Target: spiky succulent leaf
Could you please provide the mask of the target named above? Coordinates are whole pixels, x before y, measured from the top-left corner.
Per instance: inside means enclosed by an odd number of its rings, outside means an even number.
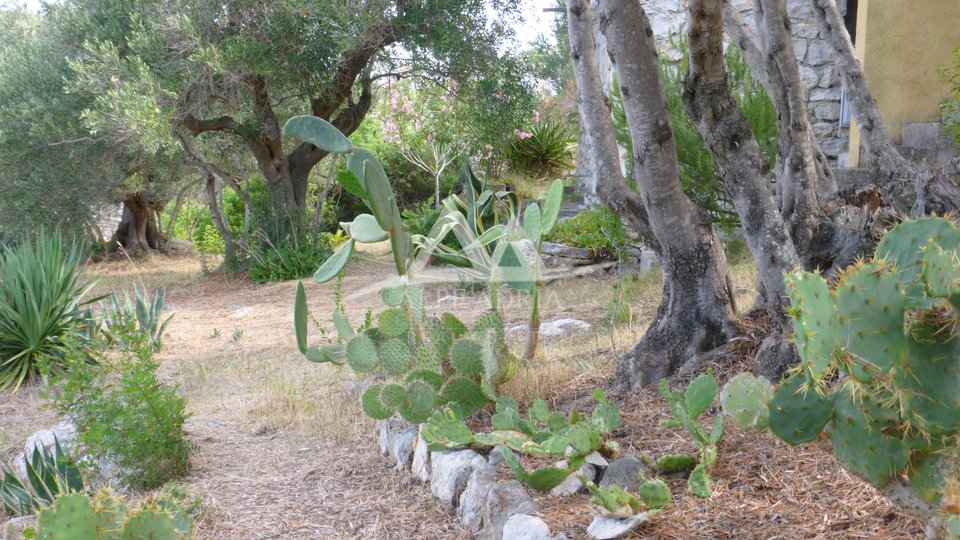
[[[794,334],[798,351],[801,357],[802,363],[809,376],[816,378],[821,377],[833,359],[834,351],[838,344],[835,313],[836,309],[832,294],[828,285],[819,275],[807,272],[797,272],[786,277],[786,283],[791,302],[791,314],[793,318]]]
[[[344,243],[330,258],[326,260],[316,272],[313,277],[314,281],[318,283],[325,283],[337,277],[346,265],[353,251],[355,241],[351,238]]]
[[[852,272],[845,275],[836,292],[838,329],[845,349],[849,372],[853,377],[862,382],[869,382],[873,377],[886,375],[895,361],[905,353],[904,326],[905,298],[902,291],[902,287],[892,268],[871,263],[862,265]]]
[[[296,136],[317,147],[330,153],[347,154],[353,150],[353,143],[335,127],[327,121],[313,115],[301,115],[290,118],[284,125],[281,133],[286,136]]]
[[[394,337],[402,336],[407,332],[409,325],[406,313],[401,308],[393,308],[381,312],[378,316],[379,327],[382,333],[387,336]]]
[[[720,394],[720,400],[723,411],[735,421],[740,427],[761,430],[766,429],[769,425],[770,400],[772,399],[773,391],[772,385],[767,379],[751,375],[743,372],[727,382]]]
[[[861,409],[851,399],[848,391],[840,389],[833,395],[834,419],[829,428],[830,441],[836,455],[846,466],[865,477],[874,486],[881,487],[887,484],[896,474],[908,465],[909,451],[900,439],[892,436],[887,436],[870,428],[868,420]]]
[[[361,400],[362,409],[368,417],[378,420],[384,420],[391,417],[396,410],[395,407],[391,407],[384,403],[382,396],[383,385],[371,385],[363,394]]]
[[[819,394],[817,390],[811,387],[803,373],[796,373],[778,386],[770,405],[770,426],[774,433],[790,444],[794,445],[810,441],[816,438],[830,420],[833,412],[833,404],[831,400]]]
[[[467,327],[454,315],[450,313],[444,313],[442,316],[442,322],[447,331],[452,338],[455,339],[459,338],[467,332]]]
[[[366,334],[358,334],[349,341],[346,349],[347,361],[351,368],[360,373],[365,373],[373,371],[377,366],[379,362],[376,343]]]
[[[464,416],[468,416],[480,410],[488,401],[479,385],[475,382],[464,378],[455,378],[444,387],[441,401],[444,403],[458,403]]]
[[[37,525],[37,540],[64,540],[91,539],[97,538],[96,522],[94,511],[87,496],[80,493],[76,493],[60,497],[50,506],[40,512]]]
[[[464,338],[456,340],[453,345],[450,352],[451,362],[455,370],[459,373],[465,375],[478,375],[483,373],[483,364],[481,358],[482,349],[481,344],[471,339]]]
[[[657,459],[654,464],[657,471],[664,473],[672,473],[690,471],[699,464],[699,457],[691,454],[667,454]]]
[[[717,390],[717,383],[713,376],[709,373],[705,373],[695,378],[688,386],[684,395],[685,405],[687,413],[691,419],[696,419],[711,406],[716,396]]]
[[[703,463],[699,463],[692,471],[688,480],[688,489],[696,496],[704,498],[709,498],[711,494],[711,480]]]
[[[655,510],[660,510],[667,507],[672,501],[672,496],[668,485],[661,480],[657,479],[652,479],[641,483],[638,493],[641,500],[649,507]]]
[[[425,369],[413,371],[405,377],[404,382],[409,384],[415,381],[421,381],[427,384],[436,391],[440,391],[443,385],[444,381],[443,377],[434,371]]]

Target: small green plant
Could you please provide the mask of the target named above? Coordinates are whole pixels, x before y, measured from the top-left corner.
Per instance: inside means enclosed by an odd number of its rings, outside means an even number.
[[[29,487],[23,483],[15,473],[9,470],[3,470],[3,477],[0,481],[0,508],[9,515],[16,516],[31,514],[51,504],[60,495],[84,491],[84,484],[81,472],[72,458],[65,453],[59,441],[55,438],[53,452],[41,445],[36,446],[30,457],[24,456],[25,465]]]
[[[546,237],[547,241],[588,249],[600,256],[615,260],[624,257],[623,249],[628,242],[624,226],[619,216],[602,206],[596,206],[558,224]]]
[[[715,416],[709,434],[699,421],[699,417],[713,404],[717,393],[717,383],[712,374],[712,369],[693,380],[684,392],[671,391],[668,383],[664,378],[660,383],[660,391],[664,398],[668,400],[674,418],[662,421],[663,425],[670,427],[683,427],[689,432],[699,450],[698,455],[674,454],[663,456],[656,461],[655,466],[660,472],[675,472],[692,468],[688,482],[688,487],[693,494],[702,497],[709,497],[711,493],[711,483],[710,474],[717,457],[717,445],[724,433],[724,417],[719,414]]]
[[[652,512],[659,512],[668,506],[672,501],[672,495],[666,483],[658,479],[647,479],[641,485],[638,491],[639,497],[628,492],[621,487],[616,485],[600,487],[590,482],[583,482],[592,494],[591,502],[599,506],[616,517],[627,518],[639,514],[645,505]]]
[[[515,171],[537,178],[556,177],[565,170],[571,168],[574,156],[575,139],[566,126],[560,123],[547,121],[535,124],[531,129],[531,133],[518,132],[516,138],[507,149],[507,159]]]
[[[78,431],[78,440],[90,462],[113,461],[119,467],[121,482],[137,489],[150,489],[188,473],[190,447],[182,428],[188,415],[185,411],[185,400],[177,394],[177,387],[161,383],[155,374],[159,366],[153,358],[151,345],[143,335],[137,333],[122,338],[132,346],[116,355],[100,354],[100,367],[90,366],[75,357],[71,361],[69,374],[62,383],[47,393],[51,406],[74,420]]]
[[[218,328],[214,328],[210,336],[209,337],[213,339],[213,338],[217,338],[221,336],[221,332]]]
[[[232,338],[233,342],[238,342],[242,339],[244,335],[244,331],[240,328],[236,328],[233,333]]]
[[[99,299],[84,300],[93,285],[81,276],[86,260],[80,243],[65,241],[59,233],[49,233],[41,230],[35,240],[25,240],[11,248],[0,248],[0,391],[8,389],[15,391],[26,381],[50,375],[62,375],[66,368],[66,359],[70,343],[84,349],[92,322],[89,311],[84,306]]]
[[[534,489],[546,492],[558,485],[582,466],[587,455],[596,451],[609,456],[619,449],[615,441],[604,441],[604,437],[620,426],[621,414],[619,408],[607,400],[599,388],[594,394],[598,403],[591,416],[574,411],[568,416],[558,412],[550,412],[544,400],[537,400],[531,406],[525,419],[520,413],[518,403],[508,396],[502,396],[497,400],[496,411],[492,418],[493,427],[499,431],[486,433],[472,433],[459,411],[449,408],[442,409],[433,414],[422,430],[422,435],[431,450],[444,450],[470,445],[493,447],[502,445],[505,461],[517,478]],[[566,458],[567,467],[546,467],[527,472],[514,451],[532,455],[548,455]]]
[[[326,233],[320,233],[300,238],[294,234],[289,235],[289,239],[283,244],[276,247],[265,235],[261,235],[263,247],[256,252],[252,253],[253,261],[249,271],[249,277],[257,283],[265,283],[301,279],[311,275],[332,255],[331,242],[332,236]]]
[[[111,293],[107,301],[98,303],[99,312],[105,326],[107,335],[112,342],[116,342],[117,337],[127,336],[136,333],[142,334],[150,344],[154,351],[159,351],[162,346],[162,336],[173,315],[163,319],[162,314],[165,297],[165,289],[156,290],[151,300],[146,292],[135,285],[133,298],[124,290],[122,303],[116,292]],[[117,345],[126,346],[122,342]]]
[[[825,428],[836,457],[847,467],[880,489],[895,483],[946,514],[949,519],[958,520],[958,460],[956,438],[960,431],[960,410],[956,406],[960,377],[960,341],[957,337],[960,306],[960,229],[944,218],[928,217],[901,223],[886,233],[878,246],[875,260],[854,264],[840,276],[834,289],[817,274],[798,272],[787,277],[796,344],[802,362],[795,372],[772,392],[761,381],[743,375],[727,383],[725,412],[740,425],[762,429],[768,425],[779,438],[793,445],[815,440]],[[903,477],[909,478],[909,485],[901,484]]]
[[[192,539],[192,522],[185,512],[174,503],[162,498],[149,500],[134,509],[128,509],[125,504],[104,490],[93,496],[78,493],[63,496],[39,513],[37,527],[27,534],[42,540],[101,540],[124,539],[186,540]]]

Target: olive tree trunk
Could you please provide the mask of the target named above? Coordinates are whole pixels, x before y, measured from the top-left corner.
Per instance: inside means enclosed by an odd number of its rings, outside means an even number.
[[[732,321],[735,316],[732,290],[721,243],[707,215],[693,204],[682,191],[674,137],[668,114],[651,27],[639,3],[634,0],[605,0],[600,2],[600,28],[607,42],[609,55],[616,70],[634,146],[633,174],[650,229],[658,242],[664,282],[662,299],[656,316],[642,339],[618,363],[617,376],[621,386],[630,387],[650,384],[673,373],[697,354],[717,347],[733,335]],[[596,107],[597,102],[604,103],[596,65],[596,47],[593,36],[590,11],[583,0],[567,0],[568,20],[574,64],[585,120],[594,143],[613,133],[611,129],[598,129],[610,119],[608,106]],[[598,164],[602,160],[596,143],[594,149]],[[586,122],[587,118],[599,120],[596,125]]]
[[[156,250],[161,249],[165,241],[159,230],[157,220],[157,212],[162,209],[162,204],[150,200],[148,195],[138,192],[127,195],[123,202],[122,216],[114,236],[114,241],[130,255],[140,255]]]

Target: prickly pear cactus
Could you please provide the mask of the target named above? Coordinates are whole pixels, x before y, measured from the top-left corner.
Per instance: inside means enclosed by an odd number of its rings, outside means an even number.
[[[145,503],[131,512],[117,499],[102,491],[91,497],[80,492],[60,497],[49,507],[39,513],[36,537],[42,540],[140,540],[144,539],[169,540],[189,540],[192,536],[192,524],[180,508],[171,502],[163,499]]]
[[[796,342],[802,361],[799,370],[775,389],[772,399],[746,397],[758,383],[742,375],[730,381],[724,391],[723,410],[741,425],[763,429],[763,423],[749,420],[768,413],[770,428],[791,445],[815,440],[825,428],[834,453],[849,468],[877,487],[884,487],[905,474],[918,497],[940,507],[955,522],[960,506],[943,502],[949,486],[959,485],[957,438],[960,432],[960,259],[960,230],[949,219],[930,217],[903,222],[886,233],[877,249],[876,259],[853,265],[839,277],[834,289],[816,274],[800,272],[787,277]]]
[[[712,374],[712,369],[707,372],[699,376],[692,381],[684,392],[672,391],[666,379],[660,380],[660,391],[662,396],[668,400],[674,418],[662,421],[667,427],[684,427],[692,437],[699,450],[692,472],[688,480],[688,487],[695,495],[706,498],[711,495],[711,480],[709,475],[717,457],[716,447],[724,432],[724,417],[719,414],[715,416],[709,433],[699,422],[699,417],[706,412],[715,400],[717,393],[717,383]],[[661,464],[665,467],[676,465],[675,459],[667,459]]]

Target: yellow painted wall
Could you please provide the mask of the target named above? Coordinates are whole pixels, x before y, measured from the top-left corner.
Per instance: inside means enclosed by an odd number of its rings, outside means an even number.
[[[947,88],[936,71],[955,62],[951,51],[960,43],[960,0],[859,0],[857,16],[857,34],[856,52],[863,65],[865,75],[892,138],[897,142],[901,141],[903,123],[938,122],[940,118],[939,104],[948,96]],[[859,155],[859,134],[854,124],[850,131],[849,166],[857,166]]]

